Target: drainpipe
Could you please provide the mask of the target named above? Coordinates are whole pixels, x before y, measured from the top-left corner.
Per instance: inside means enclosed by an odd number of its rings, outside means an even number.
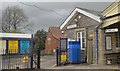
[[[96,53],[97,63],[98,65],[98,25],[96,28],[96,50],[97,52]],[[100,23],[100,25],[101,25],[101,24]]]
[[[88,45],[88,41],[86,41],[86,45],[87,43],[85,51],[86,55],[85,62],[87,62],[87,60],[89,64],[89,60],[88,61],[89,55],[88,54],[89,50]],[[88,40],[88,30],[87,32],[88,28],[87,26],[86,31],[86,40]]]

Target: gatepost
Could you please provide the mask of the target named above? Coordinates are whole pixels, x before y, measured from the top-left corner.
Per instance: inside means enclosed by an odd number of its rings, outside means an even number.
[[[31,59],[30,66],[31,64],[30,68],[33,69],[33,35],[32,33],[31,45],[31,53],[30,57],[31,55]]]
[[[40,69],[40,48],[38,48],[37,51],[37,56],[38,54],[37,59],[37,68]]]

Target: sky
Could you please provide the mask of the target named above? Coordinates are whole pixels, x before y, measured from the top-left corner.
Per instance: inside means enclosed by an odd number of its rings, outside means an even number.
[[[22,10],[23,8],[23,11],[27,17],[30,23],[31,23],[29,27],[30,30],[31,28],[31,31],[26,30],[25,32],[28,33],[34,33],[38,30],[44,29],[44,30],[48,31],[48,29],[50,26],[54,26],[59,27],[65,20],[70,14],[74,9],[75,7],[79,7],[89,9],[91,10],[102,11],[108,7],[112,2],[24,2],[24,4],[23,4],[19,2],[3,2],[1,3],[0,4],[0,12],[2,12],[6,7],[11,6],[19,6]],[[38,7],[40,8],[33,7],[34,4],[35,5]],[[28,6],[28,5],[32,5],[32,6]]]

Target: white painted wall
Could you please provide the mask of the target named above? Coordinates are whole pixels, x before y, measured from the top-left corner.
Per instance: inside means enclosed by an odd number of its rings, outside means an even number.
[[[11,38],[31,38],[31,34],[24,34],[12,33],[0,33],[0,38],[4,37]]]

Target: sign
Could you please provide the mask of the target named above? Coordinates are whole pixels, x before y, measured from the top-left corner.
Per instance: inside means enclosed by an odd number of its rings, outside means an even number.
[[[28,56],[24,56],[23,61],[24,63],[28,62]]]
[[[67,29],[76,28],[77,26],[77,24],[75,24],[67,26]]]
[[[28,52],[29,53],[30,41],[28,40],[21,40],[20,43],[20,53],[23,53]]]
[[[0,48],[1,46],[0,50],[0,54],[5,54],[6,52],[6,40],[0,40]]]
[[[8,53],[18,53],[18,40],[8,40]]]
[[[65,62],[67,58],[65,54],[62,54],[61,57],[61,62]]]
[[[93,38],[95,35],[93,34],[89,34],[89,37]]]
[[[115,29],[106,29],[105,31],[106,33],[111,32],[118,32],[118,28],[113,28]]]

